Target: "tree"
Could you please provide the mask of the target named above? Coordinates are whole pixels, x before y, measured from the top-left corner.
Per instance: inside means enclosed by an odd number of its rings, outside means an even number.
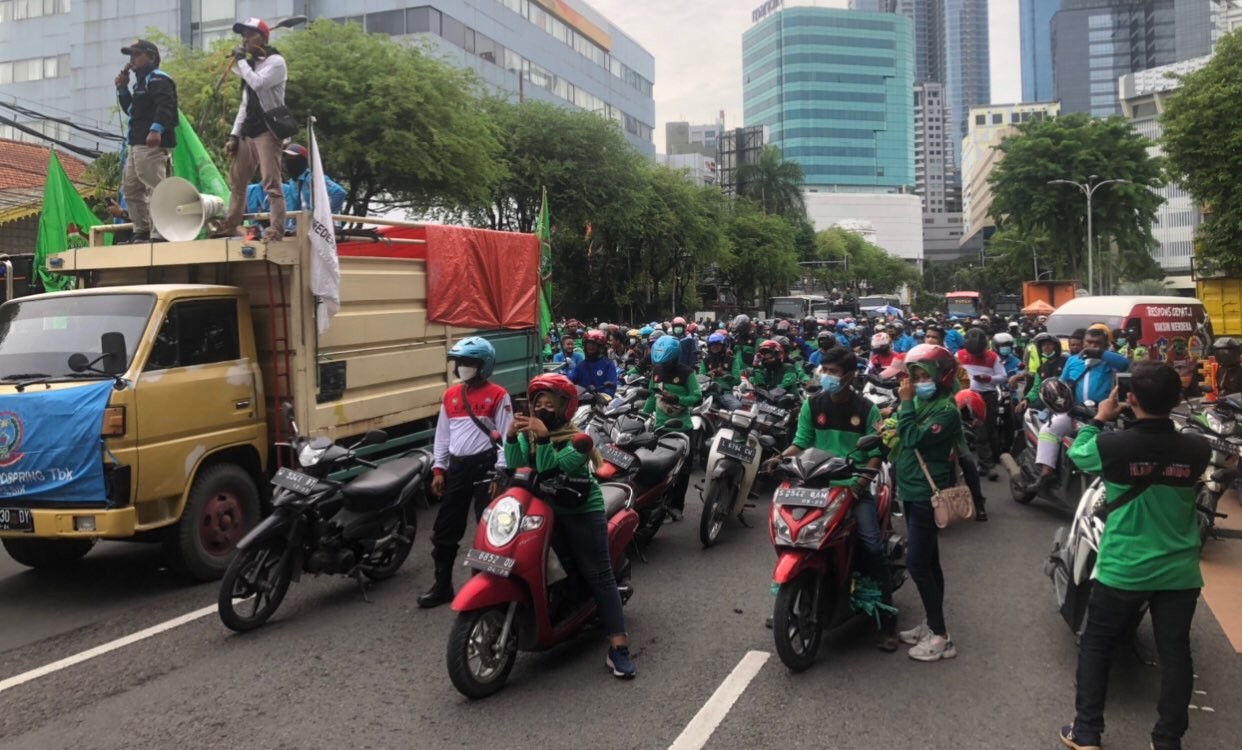
[[[782,217],[765,214],[761,207],[745,199],[737,199],[734,204],[727,232],[732,255],[720,267],[720,276],[736,289],[739,302],[745,307],[748,302],[757,298],[764,300],[784,290],[800,274],[794,228]]]
[[[816,274],[829,286],[846,287],[858,294],[863,283],[868,291],[883,293],[895,292],[903,284],[918,284],[919,274],[914,267],[858,234],[840,227],[833,227],[816,234],[817,260],[833,262]]]
[[[1082,193],[1070,185],[1048,183],[1060,179],[1084,183],[1092,177],[1129,180],[1130,184],[1113,183],[1097,191],[1092,202],[1096,252],[1103,252],[1114,242],[1121,279],[1139,279],[1161,274],[1150,252],[1157,245],[1151,232],[1157,209],[1163,199],[1151,190],[1165,185],[1164,160],[1149,154],[1152,141],[1135,133],[1123,118],[1093,119],[1080,113],[1062,117],[1031,121],[1018,126],[1019,134],[1006,138],[998,147],[1005,157],[988,178],[994,193],[990,212],[999,227],[1024,236],[1043,232],[1050,240],[1048,257],[1040,256],[1040,265],[1053,269],[1058,278],[1079,278],[1086,261],[1086,202]]]
[[[778,147],[769,145],[760,152],[754,162],[740,166],[737,173],[738,193],[758,203],[763,213],[794,217],[805,217],[805,200],[802,190],[804,175],[802,168],[796,163],[784,159]]]
[[[1242,174],[1242,136],[1237,125],[1242,119],[1242,91],[1238,88],[1242,77],[1242,35],[1235,32],[1222,38],[1212,59],[1205,67],[1181,78],[1181,88],[1167,101],[1161,121],[1163,132],[1162,143],[1169,162],[1170,172],[1204,210],[1207,216],[1196,237],[1196,255],[1231,274],[1242,272],[1242,198],[1237,188],[1238,175]]]

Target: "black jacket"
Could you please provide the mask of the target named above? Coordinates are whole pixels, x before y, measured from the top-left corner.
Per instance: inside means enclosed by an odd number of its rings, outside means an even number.
[[[178,105],[176,87],[172,79],[158,69],[137,78],[132,93],[128,87],[120,87],[117,92],[120,108],[130,119],[127,141],[129,145],[146,145],[146,138],[152,127],[161,132],[161,147],[173,149],[176,145],[175,131],[178,121]]]

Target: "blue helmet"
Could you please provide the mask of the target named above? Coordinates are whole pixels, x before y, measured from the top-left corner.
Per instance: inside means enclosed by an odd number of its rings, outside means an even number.
[[[648,337],[653,332],[653,328],[649,325],[644,325],[639,331],[640,335],[644,337]]]
[[[658,364],[667,364],[675,362],[679,360],[681,350],[680,343],[675,337],[669,336],[664,336],[655,341],[653,346],[651,358],[653,363]]]
[[[723,333],[717,332],[708,336],[707,341],[707,345],[717,344],[728,345],[728,338]]]
[[[480,362],[479,376],[486,379],[492,374],[495,363],[495,350],[492,344],[483,337],[471,336],[459,341],[449,350],[448,359],[452,360],[465,359],[476,360]]]

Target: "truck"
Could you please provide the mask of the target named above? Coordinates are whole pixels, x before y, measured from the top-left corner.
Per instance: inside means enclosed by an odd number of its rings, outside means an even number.
[[[980,293],[976,291],[953,291],[945,294],[947,314],[952,318],[976,318],[981,314],[980,302]]]
[[[1027,308],[1038,301],[1043,301],[1054,309],[1075,298],[1078,288],[1077,282],[1073,280],[1051,280],[1047,281],[1023,281],[1023,309]]]
[[[390,240],[349,253],[339,247],[340,310],[322,334],[316,322],[316,299],[309,290],[313,255],[304,214],[295,237],[269,243],[241,238],[102,247],[101,234],[93,231],[91,245],[48,257],[47,268],[77,280],[72,290],[23,297],[0,306],[0,542],[15,561],[39,569],[75,563],[100,539],[162,542],[173,567],[193,580],[210,580],[223,574],[241,537],[259,521],[269,498],[269,476],[294,460],[282,445],[291,435],[281,405],[288,402],[301,433],[345,441],[379,428],[388,432],[389,442],[370,450],[378,459],[428,441],[452,374],[446,355],[453,342],[473,333],[487,336],[497,349],[495,381],[518,393],[539,369],[537,333],[526,327],[487,331],[435,321],[428,310],[443,307],[427,269],[443,230],[390,221],[342,217],[350,221],[394,225],[426,237]],[[538,242],[524,234],[533,269],[537,275]]]

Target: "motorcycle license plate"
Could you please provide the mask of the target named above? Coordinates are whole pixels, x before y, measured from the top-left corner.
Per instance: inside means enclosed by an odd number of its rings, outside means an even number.
[[[275,486],[292,491],[297,494],[305,496],[312,494],[318,483],[317,478],[286,468],[282,466],[272,478],[271,483]]]
[[[787,410],[765,402],[759,402],[759,411],[776,417],[783,418],[788,416],[788,412]]]
[[[23,508],[0,508],[0,530],[5,531],[10,531],[33,532],[33,516],[30,510]]]
[[[477,549],[470,549],[465,559],[465,566],[501,577],[508,577],[516,563],[515,559],[498,555]]]
[[[754,448],[746,444],[728,440],[722,440],[718,446],[718,451],[724,456],[736,459],[744,463],[750,463],[754,460],[756,453]]]
[[[623,470],[628,470],[633,466],[637,459],[635,456],[611,445],[606,445],[600,448],[601,456],[607,461],[617,466]]]
[[[800,488],[781,488],[776,491],[774,497],[774,502],[779,505],[821,508],[827,507],[830,490],[824,489],[811,489],[798,487]]]

